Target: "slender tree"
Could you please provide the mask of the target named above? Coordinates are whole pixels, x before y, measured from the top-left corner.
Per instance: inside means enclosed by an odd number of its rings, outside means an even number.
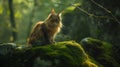
[[[13,5],[13,0],[8,0],[9,9],[10,13],[10,21],[12,29],[12,35],[13,39],[10,41],[14,42],[17,38],[16,26],[14,14]]]

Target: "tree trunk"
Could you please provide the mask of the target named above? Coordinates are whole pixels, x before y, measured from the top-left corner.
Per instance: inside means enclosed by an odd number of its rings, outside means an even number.
[[[10,41],[14,42],[17,38],[16,26],[14,14],[13,5],[13,0],[8,0],[9,9],[10,13],[10,19],[12,30],[12,35],[13,39]]]

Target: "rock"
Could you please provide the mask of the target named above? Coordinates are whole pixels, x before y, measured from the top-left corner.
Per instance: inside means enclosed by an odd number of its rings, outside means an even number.
[[[1,43],[0,46],[0,67],[5,67],[6,67],[7,63],[9,65],[10,62],[9,62],[11,58],[11,57],[16,49],[16,47],[17,47],[15,43]],[[6,66],[4,66],[4,65],[5,65]]]
[[[4,63],[1,65],[0,66],[1,67],[98,67],[97,64],[96,64],[91,61],[95,61],[91,59],[90,59],[87,54],[86,54],[84,50],[84,49],[80,46],[81,45],[73,41],[67,41],[63,42],[59,42],[57,43],[44,46],[33,47],[31,48],[18,49],[14,50],[14,53],[12,53],[12,56],[6,55],[7,56],[2,59],[6,59],[4,58],[9,57],[9,60]],[[3,62],[3,60],[1,61],[0,59],[0,62]]]
[[[1,44],[0,45],[0,55],[4,55],[2,56],[7,55],[9,55],[7,54],[14,52],[12,51],[16,48],[16,44],[14,43],[3,43]]]
[[[81,39],[81,44],[85,50],[86,53],[93,58],[98,62],[101,64],[105,67],[119,67],[120,65],[118,62],[117,63],[113,56],[112,46],[113,45],[106,42],[96,39],[88,37],[89,38],[86,38],[82,40]]]

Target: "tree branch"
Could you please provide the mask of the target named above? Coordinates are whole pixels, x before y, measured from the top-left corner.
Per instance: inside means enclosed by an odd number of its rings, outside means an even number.
[[[93,0],[90,0],[90,1],[99,7],[103,9],[113,17],[116,22],[120,24],[120,21],[114,16],[112,12],[101,5]]]
[[[114,20],[112,19],[114,18],[110,18],[106,16],[98,16],[94,14],[90,13],[87,11],[79,7],[74,5],[74,4],[71,5],[77,8],[88,15],[89,16],[97,18],[106,18]]]

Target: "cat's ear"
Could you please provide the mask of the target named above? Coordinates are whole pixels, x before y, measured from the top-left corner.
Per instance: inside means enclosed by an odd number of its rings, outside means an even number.
[[[63,13],[58,13],[59,18],[62,14]]]
[[[51,14],[55,14],[55,12],[54,7],[51,12]]]
[[[60,18],[61,16],[64,11],[65,10],[61,11],[59,14],[58,12],[58,15]]]

